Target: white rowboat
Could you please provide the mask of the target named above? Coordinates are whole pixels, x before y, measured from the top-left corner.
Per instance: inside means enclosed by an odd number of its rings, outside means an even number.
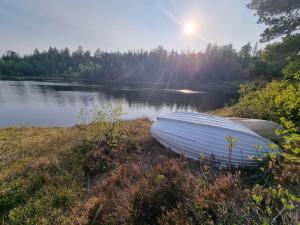
[[[156,121],[152,125],[151,130],[152,136],[159,142],[166,147],[177,153],[182,154],[189,158],[197,160],[201,158],[209,158],[222,167],[227,167],[230,161],[232,167],[252,167],[257,165],[256,157],[264,157],[264,154],[275,150],[271,148],[272,142],[259,135],[240,124],[222,117],[209,114],[178,112],[158,116]],[[234,147],[229,157],[229,143],[225,138],[230,136],[235,138]],[[260,150],[256,147],[261,146]]]

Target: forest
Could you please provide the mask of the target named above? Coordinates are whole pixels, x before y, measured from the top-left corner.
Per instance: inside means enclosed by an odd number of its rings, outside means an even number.
[[[10,50],[5,53],[0,60],[0,76],[13,77],[37,77],[48,78],[52,77],[59,78],[79,79],[91,81],[117,81],[140,82],[172,84],[176,83],[187,84],[192,84],[204,82],[214,82],[252,80],[260,78],[266,80],[276,77],[281,76],[281,70],[286,62],[270,60],[268,49],[272,49],[275,44],[269,46],[264,50],[258,50],[256,44],[253,48],[250,43],[245,44],[239,51],[236,51],[231,44],[221,46],[209,43],[203,52],[197,52],[183,51],[179,53],[173,50],[169,52],[161,46],[151,50],[142,50],[123,52],[107,52],[97,49],[93,54],[88,50],[84,50],[80,45],[76,51],[71,52],[69,48],[59,49],[52,47],[45,51],[34,50],[33,54],[21,56],[17,53]]]

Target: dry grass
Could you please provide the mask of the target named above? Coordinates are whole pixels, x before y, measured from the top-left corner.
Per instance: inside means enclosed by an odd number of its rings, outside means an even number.
[[[232,117],[236,116],[236,112],[235,114],[234,109],[233,107],[223,107],[225,108],[217,109],[211,112],[213,114],[224,117]]]
[[[8,128],[0,129],[0,182],[13,177],[20,176],[26,171],[30,169],[34,169],[44,165],[56,164],[60,153],[70,153],[71,149],[81,141],[79,129],[73,128],[34,128],[25,127],[21,128]]]
[[[269,217],[266,207],[258,204],[251,198],[255,194],[269,195],[265,188],[250,185],[245,182],[245,174],[229,174],[225,171],[219,171],[207,165],[201,165],[197,162],[190,161],[165,149],[152,138],[149,131],[152,123],[146,119],[125,122],[126,135],[118,148],[108,152],[102,148],[84,140],[83,132],[84,127],[78,126],[71,128],[10,128],[0,129],[0,179],[1,183],[0,202],[0,213],[3,225],[32,224],[72,224],[76,225],[101,224],[158,224],[162,225],[223,224],[260,224]],[[294,166],[291,170],[282,170],[284,174],[288,174],[295,188],[299,183],[299,178],[296,174]],[[289,217],[279,217],[274,224],[290,224],[293,219],[284,221],[279,219]],[[282,177],[275,177],[278,181],[286,179]]]

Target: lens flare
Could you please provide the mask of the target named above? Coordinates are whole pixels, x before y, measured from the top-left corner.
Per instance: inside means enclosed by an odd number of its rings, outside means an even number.
[[[189,35],[193,34],[195,31],[195,24],[191,22],[189,22],[185,24],[184,27],[183,32],[184,30],[184,34]]]

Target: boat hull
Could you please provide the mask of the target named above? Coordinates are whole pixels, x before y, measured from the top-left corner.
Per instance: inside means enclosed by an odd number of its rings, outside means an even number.
[[[151,132],[153,137],[158,140],[161,144],[175,152],[182,154],[189,158],[197,160],[204,158],[212,160],[216,163],[223,167],[227,167],[229,164],[234,167],[252,167],[257,165],[257,160],[254,158],[259,158],[264,157],[267,152],[274,151],[270,146],[271,142],[239,124],[220,117],[207,114],[189,113],[172,113],[158,117],[151,127]],[[230,143],[234,144],[231,153],[229,153],[229,145]],[[234,141],[230,142],[228,137],[232,137]]]

